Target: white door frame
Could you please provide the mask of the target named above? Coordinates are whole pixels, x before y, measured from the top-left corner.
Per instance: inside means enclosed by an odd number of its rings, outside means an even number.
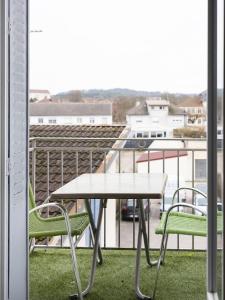
[[[28,189],[27,185],[28,179],[28,103],[28,30],[28,5],[26,0],[0,0],[0,109],[0,124],[1,128],[0,135],[0,154],[1,158],[0,163],[1,167],[0,178],[0,272],[0,300],[23,300],[28,299],[28,228],[27,223],[28,207],[27,202]],[[20,65],[15,66],[19,56],[20,60]]]

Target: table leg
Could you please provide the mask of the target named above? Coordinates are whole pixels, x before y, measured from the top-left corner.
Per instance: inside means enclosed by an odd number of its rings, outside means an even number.
[[[103,209],[105,205],[106,201],[107,200],[100,200],[100,206],[97,224],[95,236],[94,252],[93,254],[91,272],[90,277],[88,285],[84,291],[82,293],[83,296],[87,295],[89,293],[93,286],[95,273],[96,269],[97,260],[99,247],[99,242],[101,227],[102,218],[103,214]],[[69,296],[69,299],[79,299],[78,295],[77,294]]]
[[[87,199],[85,199],[85,206],[88,213],[91,227],[93,234],[94,238],[96,235],[96,228],[95,223],[92,212],[89,200]],[[98,262],[100,265],[104,262],[103,261],[102,253],[100,245],[98,245]],[[101,199],[100,201],[102,201]]]
[[[157,265],[157,259],[156,261],[152,261],[149,253],[149,248],[147,234],[145,219],[144,211],[143,200],[141,199],[139,203],[140,203],[139,205],[140,209],[139,218],[141,221],[141,230],[143,234],[143,238],[145,247],[146,258],[148,265],[152,266]]]
[[[143,294],[140,290],[140,270],[141,252],[142,234],[143,233],[142,229],[141,213],[139,215],[139,223],[138,240],[137,249],[136,258],[136,262],[135,279],[135,292],[138,299],[146,300],[148,299],[152,299],[152,298]]]

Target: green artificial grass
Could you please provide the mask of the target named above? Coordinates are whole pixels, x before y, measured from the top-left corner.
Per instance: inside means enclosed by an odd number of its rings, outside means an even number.
[[[157,299],[168,300],[200,300],[206,298],[205,290],[206,274],[206,256],[204,252],[179,251],[167,251],[166,265],[161,267],[158,285],[157,295]],[[70,254],[69,250],[36,250],[30,256],[30,300],[61,300],[68,299],[68,295],[74,293],[76,289],[74,284],[71,266]],[[103,253],[104,261],[103,265],[97,267],[96,276],[94,286],[91,292],[85,299],[89,300],[129,300],[136,299],[134,289],[135,251],[131,250],[105,250]],[[143,251],[142,256],[142,273],[141,280],[142,291],[148,295],[152,295],[153,286],[155,275],[155,267],[151,268],[147,267]],[[89,274],[92,250],[77,250],[83,289],[86,285]],[[158,252],[154,252],[154,257],[157,258]]]

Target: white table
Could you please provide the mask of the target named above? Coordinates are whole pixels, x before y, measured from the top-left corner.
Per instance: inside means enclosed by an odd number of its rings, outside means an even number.
[[[95,173],[93,174],[84,174],[71,181],[52,193],[51,199],[56,200],[65,199],[63,200],[85,199],[86,208],[89,214],[91,226],[95,236],[95,243],[92,264],[92,268],[89,285],[82,294],[85,295],[90,291],[93,285],[97,259],[98,254],[101,261],[102,261],[101,251],[99,245],[99,240],[103,209],[107,203],[107,199],[126,199],[131,198],[140,200],[139,223],[139,229],[136,261],[135,284],[135,288],[136,294],[139,299],[151,299],[150,297],[143,294],[140,290],[140,267],[141,245],[142,236],[143,234],[147,263],[151,266],[157,264],[151,260],[148,247],[148,243],[145,220],[144,216],[143,199],[161,199],[164,193],[168,175],[160,173],[141,174],[139,173],[129,173],[101,174]],[[90,206],[89,199],[101,199],[100,204],[97,226],[95,224]]]

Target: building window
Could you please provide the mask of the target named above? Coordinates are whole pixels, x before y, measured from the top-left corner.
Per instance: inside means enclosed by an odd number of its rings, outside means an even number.
[[[149,133],[148,132],[144,132],[143,135],[144,138],[149,138]]]
[[[198,124],[201,124],[202,123],[200,118],[199,120],[198,118]]]
[[[156,138],[156,132],[151,132],[151,138]]]
[[[38,118],[38,122],[39,124],[43,124],[44,121],[43,118]]]
[[[143,135],[142,132],[137,132],[137,138],[142,138]]]
[[[206,179],[206,159],[195,159],[195,178],[198,179]]]
[[[78,117],[77,119],[77,123],[80,124],[82,123],[82,118]]]
[[[95,118],[91,117],[89,120],[90,124],[94,124],[95,122]]]
[[[168,136],[167,135],[167,132],[165,130],[164,132],[164,137]]]
[[[48,122],[50,124],[56,124],[57,123],[56,119],[49,119]]]

